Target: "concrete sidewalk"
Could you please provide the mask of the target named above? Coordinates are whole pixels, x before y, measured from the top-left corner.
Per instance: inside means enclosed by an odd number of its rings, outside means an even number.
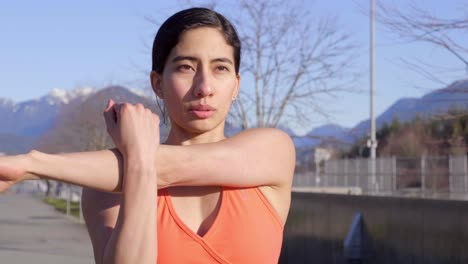
[[[11,263],[32,263],[36,264],[43,263],[60,263],[75,264],[94,263],[92,247],[85,225],[68,218],[37,198],[29,194],[20,194],[8,193],[6,194],[0,194],[0,263],[4,264]]]

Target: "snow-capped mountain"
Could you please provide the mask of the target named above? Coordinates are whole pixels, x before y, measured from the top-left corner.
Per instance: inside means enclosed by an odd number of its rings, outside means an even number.
[[[65,90],[56,88],[52,89],[50,93],[44,97],[43,98],[50,104],[59,103],[63,104],[67,104],[71,101],[80,97],[85,98],[92,94],[96,92],[96,89],[95,89],[91,87],[81,87],[83,88],[79,88],[69,91]]]
[[[102,113],[109,99],[112,99],[117,102],[127,102],[132,104],[141,103],[154,112],[158,114],[159,110],[155,101],[138,95],[126,88],[121,86],[110,86],[94,93],[83,101],[74,100],[64,106],[55,120],[54,124],[45,135],[39,138],[36,142],[35,148],[47,152],[57,152],[84,151],[95,150],[104,148],[113,147],[112,139],[108,135]],[[160,134],[164,139],[167,131],[163,122],[161,122]]]
[[[68,91],[60,89],[53,89],[47,94],[39,98],[22,102],[15,102],[9,99],[4,98],[0,98],[0,135],[0,152],[9,153],[21,153],[27,151],[35,141],[50,129],[54,124],[58,115],[63,111],[63,109],[71,104],[80,104],[89,98],[94,96],[104,89],[99,90],[88,87]],[[129,91],[130,94],[135,94],[136,97],[141,98],[134,93]]]
[[[58,89],[54,89],[48,94],[37,99],[16,103],[8,99],[0,99],[0,124],[7,124],[0,127],[0,134],[7,134],[31,138],[31,139],[35,139],[47,130],[52,124],[55,118],[63,106],[74,100],[83,100],[94,93],[94,89],[90,88],[75,89],[77,90],[67,91]]]

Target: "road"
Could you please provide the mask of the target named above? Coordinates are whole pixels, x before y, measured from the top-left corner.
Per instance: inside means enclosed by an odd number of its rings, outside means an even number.
[[[92,248],[87,232],[86,227],[82,224],[56,211],[50,206],[45,204],[38,198],[30,194],[18,194],[12,192],[5,194],[0,194],[0,263],[33,263],[37,264],[42,263],[60,263],[75,264],[94,263]]]

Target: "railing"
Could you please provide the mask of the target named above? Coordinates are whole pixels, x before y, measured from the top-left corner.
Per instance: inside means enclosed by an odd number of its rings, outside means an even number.
[[[48,187],[49,189],[49,197],[66,200],[66,214],[71,217],[71,202],[79,202],[80,204],[79,221],[84,222],[81,209],[81,203],[82,187],[70,184],[58,182],[59,181],[49,181],[49,188],[45,180],[35,180],[33,181],[24,181],[13,186],[11,190],[16,193],[27,193],[35,195],[44,198],[46,194]]]
[[[294,178],[293,186],[297,188],[311,187],[316,188],[359,188],[363,193],[381,195],[415,196],[422,197],[435,197],[468,200],[468,162],[466,154],[465,156],[433,156],[411,157],[389,157],[377,158],[375,161],[375,174],[372,174],[372,160],[368,159],[354,159],[332,160],[327,161],[315,170],[296,174]]]

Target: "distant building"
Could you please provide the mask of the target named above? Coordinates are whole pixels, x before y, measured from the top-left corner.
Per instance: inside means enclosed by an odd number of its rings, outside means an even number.
[[[332,155],[332,150],[330,149],[318,147],[317,146],[314,150],[314,159],[317,164],[323,162],[321,161],[325,161],[329,160]]]
[[[315,173],[315,180],[317,185],[321,185],[321,180],[322,182],[321,176],[324,172],[324,162],[328,161],[332,156],[332,150],[330,149],[325,148],[321,147],[316,147],[314,150]]]

